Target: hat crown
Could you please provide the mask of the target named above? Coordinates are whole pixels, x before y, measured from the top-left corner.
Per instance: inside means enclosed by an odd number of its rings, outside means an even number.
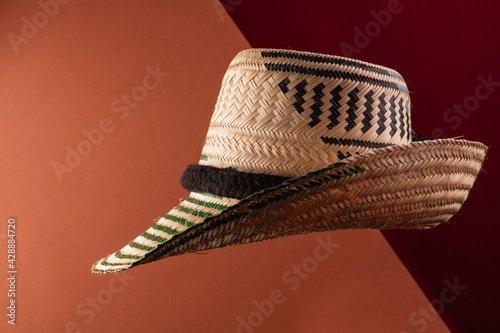
[[[223,168],[230,167],[240,171],[294,177],[326,166],[352,155],[383,147],[411,142],[411,127],[409,94],[403,78],[395,71],[384,67],[346,58],[298,51],[267,49],[249,49],[241,52],[233,59],[225,75],[206,138],[199,164]]]

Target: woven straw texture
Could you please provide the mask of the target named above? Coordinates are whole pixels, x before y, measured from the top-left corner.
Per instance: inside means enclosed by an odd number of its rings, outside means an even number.
[[[240,52],[231,63],[224,77],[219,96],[206,138],[200,163],[221,168],[232,167],[242,171],[296,177],[321,168],[354,154],[391,145],[408,143],[411,139],[411,128],[408,90],[401,76],[394,71],[387,68],[345,58],[292,51],[253,49]]]
[[[199,164],[220,168],[232,168],[239,171],[290,177],[295,177],[279,185],[254,194],[242,200],[218,196],[210,193],[194,192],[146,231],[120,250],[93,264],[92,271],[99,274],[115,272],[171,256],[300,234],[341,229],[430,228],[447,221],[461,208],[481,169],[487,149],[482,143],[451,139],[412,142],[408,91],[401,75],[390,69],[350,59],[304,52],[262,49],[251,49],[239,53],[231,63],[225,76],[207,135]]]

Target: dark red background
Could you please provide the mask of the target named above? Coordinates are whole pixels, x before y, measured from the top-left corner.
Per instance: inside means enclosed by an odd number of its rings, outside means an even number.
[[[223,0],[226,9],[253,47],[286,48],[346,56],[339,47],[342,42],[355,46],[356,27],[364,31],[367,24],[372,30],[370,41],[351,57],[394,68],[403,75],[411,92],[413,129],[425,135],[440,133],[440,127],[445,137],[463,136],[467,139],[486,143],[490,148],[484,168],[463,208],[448,224],[426,231],[384,231],[385,236],[430,300],[439,299],[444,279],[457,279],[468,287],[457,300],[447,306],[442,316],[450,329],[457,332],[493,332],[498,326],[496,313],[500,290],[498,286],[499,267],[498,236],[500,229],[495,208],[498,204],[498,176],[494,174],[500,163],[496,149],[498,142],[498,105],[500,101],[500,86],[466,118],[445,119],[445,112],[456,104],[462,104],[467,96],[474,95],[479,76],[486,77],[491,74],[493,81],[500,82],[500,70],[498,64],[500,58],[498,14],[500,7],[495,1],[421,1],[401,0],[389,23],[377,33],[372,13],[387,9],[392,1],[323,1],[293,2],[282,0],[267,1]],[[457,113],[447,113],[451,117],[457,117]]]

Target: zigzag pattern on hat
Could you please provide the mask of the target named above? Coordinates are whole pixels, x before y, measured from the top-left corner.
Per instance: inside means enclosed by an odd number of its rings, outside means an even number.
[[[299,52],[249,50],[235,57],[226,73],[204,145],[200,164],[222,168],[233,167],[241,171],[294,177],[319,168],[326,164],[339,160],[339,156],[364,152],[370,149],[409,142],[410,114],[408,107],[409,95],[403,79],[399,74],[383,67],[337,57],[325,57]]]
[[[330,95],[331,93],[332,97],[329,102],[333,104],[332,105],[329,109],[329,110],[331,114],[328,118],[331,122],[326,126],[329,130],[331,129],[339,123],[338,119],[340,116],[339,108],[341,107],[340,102],[342,98],[340,94],[341,90],[342,92],[342,87],[339,85],[332,90],[331,89]]]
[[[373,109],[372,104],[375,102],[372,98],[373,92],[374,91],[370,90],[364,96],[366,101],[364,105],[365,106],[365,110],[363,113],[364,119],[360,122],[362,122],[364,126],[361,130],[364,133],[372,127],[371,121],[374,117],[371,112],[373,111]]]
[[[280,50],[267,50],[263,51],[260,51],[261,56],[267,58],[284,58],[295,59],[315,63],[320,63],[333,64],[357,68],[380,74],[393,76],[403,80],[402,76],[398,73],[389,69],[355,60],[346,58],[331,56],[326,56],[304,52]]]
[[[417,136],[412,141],[408,90],[401,76],[394,71],[384,67],[345,58],[294,51],[253,49],[241,52],[234,59],[226,72],[204,144],[199,164],[189,166],[183,176],[182,184],[191,192],[187,198],[123,248],[96,262],[91,269],[100,274],[119,271],[170,256],[306,233],[342,229],[429,228],[445,222],[458,211],[468,195],[484,161],[487,147],[481,143],[454,139],[431,140]]]

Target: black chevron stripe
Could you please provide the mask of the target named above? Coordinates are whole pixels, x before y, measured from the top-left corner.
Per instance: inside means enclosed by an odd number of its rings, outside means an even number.
[[[296,102],[293,103],[293,105],[299,113],[300,115],[304,110],[302,106],[302,105],[305,101],[303,98],[306,92],[305,89],[306,84],[307,86],[307,82],[308,81],[304,80],[297,84],[295,88],[297,92],[294,95]]]
[[[379,127],[376,132],[380,135],[384,132],[386,128],[385,124],[384,124],[387,118],[385,116],[386,111],[385,107],[385,103],[386,103],[384,99],[385,97],[385,93],[383,93],[378,97],[379,103],[378,107],[379,109],[379,113],[378,111],[377,115],[380,119],[376,122],[379,126]]]
[[[311,62],[316,63],[328,63],[335,64],[352,67],[385,75],[390,75],[387,71],[383,69],[347,59],[335,58],[327,57],[319,55],[301,54],[297,53],[293,53],[278,51],[262,51],[261,54],[262,57],[276,58],[285,58],[302,60]]]
[[[340,102],[341,98],[340,93],[342,90],[342,86],[338,85],[330,92],[332,96],[331,100],[329,101],[333,104],[332,105],[329,109],[330,113],[331,113],[329,117],[330,122],[327,126],[328,129],[332,129],[335,126],[339,124],[338,117],[340,116],[340,112],[337,110],[341,107]]]
[[[389,133],[391,137],[396,133],[397,129],[396,125],[397,123],[396,115],[397,115],[396,111],[395,96],[392,96],[389,101],[390,103],[390,108],[389,106],[390,114],[390,118],[391,120],[390,124],[391,130]]]
[[[354,139],[350,139],[327,137],[321,136],[321,138],[324,143],[336,145],[347,146],[354,146],[358,147],[371,148],[373,149],[377,148],[381,148],[393,145],[394,144],[389,143],[377,142],[362,140]]]
[[[361,130],[364,134],[365,133],[372,127],[371,120],[373,119],[373,115],[371,113],[373,110],[372,104],[374,103],[374,100],[372,99],[373,93],[372,89],[366,93],[365,98],[366,102],[364,103],[365,109],[363,113],[364,119],[363,118],[362,122],[364,125]]]
[[[350,107],[347,111],[348,116],[346,119],[347,123],[348,123],[345,127],[346,131],[350,131],[351,129],[355,127],[356,123],[355,121],[357,117],[356,113],[354,112],[356,111],[358,107],[357,107],[356,103],[359,99],[360,98],[356,95],[359,91],[359,90],[356,86],[348,95],[349,99],[347,103],[346,104]]]
[[[336,70],[328,70],[312,68],[301,66],[286,64],[282,64],[264,63],[266,69],[270,71],[279,71],[289,73],[296,73],[321,77],[339,79],[347,80],[364,83],[387,88],[390,88],[408,93],[407,89],[404,85],[399,85],[394,82],[377,79],[363,75]]]
[[[319,83],[313,90],[316,94],[312,97],[315,103],[311,106],[311,108],[313,112],[310,117],[311,117],[312,121],[308,124],[312,127],[313,127],[320,122],[319,118],[323,112],[320,107],[324,104],[321,99],[325,96],[324,95],[323,90],[325,87],[323,83]]]
[[[399,103],[398,102],[399,107],[400,121],[400,127],[399,125],[400,133],[400,138],[402,139],[404,138],[406,133],[405,130],[406,121],[405,118],[405,112],[403,104],[403,99],[401,96]]]

